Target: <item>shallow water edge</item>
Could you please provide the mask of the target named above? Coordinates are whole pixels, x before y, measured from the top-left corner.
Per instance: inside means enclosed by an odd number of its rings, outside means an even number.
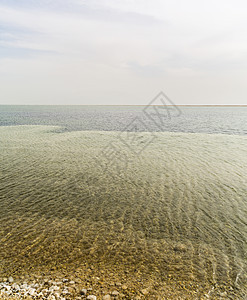
[[[210,297],[220,298],[226,291],[228,299],[246,296],[246,287],[247,189],[247,137],[240,136],[176,133],[155,133],[154,139],[151,133],[141,132],[131,136],[116,132],[80,132],[56,133],[57,127],[43,126],[12,126],[0,128],[0,157],[1,162],[0,197],[1,204],[0,221],[1,260],[0,277],[12,276],[20,279],[28,275],[31,281],[36,276],[56,278],[81,278],[82,283],[93,286],[99,295],[115,288],[116,283],[129,286],[124,292],[125,297],[144,296],[140,290],[148,288],[149,299],[156,299],[168,293],[190,299],[205,296],[210,292]]]

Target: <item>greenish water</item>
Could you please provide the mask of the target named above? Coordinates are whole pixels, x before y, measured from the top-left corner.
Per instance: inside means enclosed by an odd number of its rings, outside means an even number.
[[[115,132],[80,132],[56,133],[56,128],[45,126],[8,126],[0,128],[0,201],[1,205],[0,218],[0,260],[0,275],[16,274],[52,270],[71,272],[89,266],[121,275],[126,271],[129,278],[140,277],[151,285],[158,284],[156,290],[162,294],[164,287],[174,286],[188,294],[207,295],[217,298],[220,292],[227,291],[229,298],[244,299],[247,289],[247,242],[247,138],[243,136],[235,136],[217,134],[163,133],[156,133],[156,138],[137,156],[138,144],[133,144],[131,149],[123,144]],[[123,159],[115,161],[104,153],[110,142],[121,149]],[[150,139],[150,133],[137,133],[139,139],[144,140]]]

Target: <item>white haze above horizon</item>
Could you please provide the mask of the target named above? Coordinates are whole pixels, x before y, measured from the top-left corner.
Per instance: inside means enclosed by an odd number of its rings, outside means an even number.
[[[247,2],[243,0],[207,1],[197,0],[155,0],[151,1],[143,0],[87,0],[42,0],[0,0],[0,104],[146,104],[162,89],[176,104],[239,105],[247,104]]]

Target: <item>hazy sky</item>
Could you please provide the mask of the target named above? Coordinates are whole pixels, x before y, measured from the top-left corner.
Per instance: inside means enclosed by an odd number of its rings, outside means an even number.
[[[241,0],[84,0],[0,0],[0,104],[146,104],[162,89],[177,104],[247,104],[247,0]]]

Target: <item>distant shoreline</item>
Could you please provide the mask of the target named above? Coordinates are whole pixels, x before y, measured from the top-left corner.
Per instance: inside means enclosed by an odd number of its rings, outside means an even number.
[[[144,106],[142,107],[148,106],[148,104],[138,105],[130,105],[124,104],[122,105],[110,104],[71,104],[0,104],[0,106],[97,106],[131,106],[129,107]],[[177,107],[247,107],[247,105],[192,105],[194,104],[182,105],[178,104]],[[152,106],[165,106],[163,105],[149,105]],[[172,107],[175,105],[164,105],[167,106]]]

